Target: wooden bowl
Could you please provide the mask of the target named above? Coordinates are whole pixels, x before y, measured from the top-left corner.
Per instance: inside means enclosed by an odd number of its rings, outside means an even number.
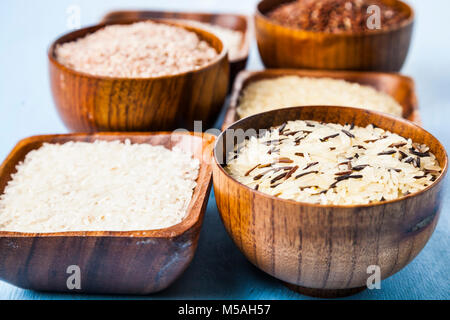
[[[192,20],[219,26],[233,30],[242,32],[244,36],[243,37],[241,47],[239,53],[236,57],[230,59],[230,75],[229,90],[231,90],[232,85],[237,74],[246,67],[249,54],[250,42],[250,35],[251,33],[249,20],[246,15],[222,13],[216,13],[182,12],[156,11],[149,11],[145,10],[139,11],[114,11],[110,12],[103,17],[102,23],[107,23],[130,19],[181,19]]]
[[[358,33],[352,32],[332,33],[307,31],[284,26],[268,18],[266,14],[279,5],[293,0],[263,0],[258,4],[255,16],[255,32],[259,50],[264,65],[269,68],[294,68],[317,69],[351,70],[388,71],[399,71],[404,63],[409,49],[413,27],[414,15],[413,9],[404,2],[396,0],[383,0],[390,5],[395,5],[407,14],[409,18],[399,25],[386,30],[376,30]]]
[[[344,296],[363,290],[371,273],[366,272],[369,265],[379,265],[382,279],[389,277],[407,265],[424,247],[434,230],[438,220],[443,195],[442,187],[448,164],[447,155],[441,143],[427,131],[409,121],[379,113],[356,108],[325,106],[305,106],[270,111],[245,118],[235,123],[219,136],[214,149],[213,176],[215,197],[223,223],[237,246],[254,265],[271,275],[287,283],[290,288],[305,294],[326,297]],[[231,150],[236,142],[232,136],[227,140],[226,132],[232,129],[263,129],[295,119],[305,119],[343,124],[350,123],[360,126],[371,124],[409,138],[416,142],[427,144],[435,155],[443,169],[442,173],[433,184],[421,191],[395,200],[365,205],[319,205],[286,200],[265,194],[243,185],[226,173],[222,165],[225,161],[226,150]]]
[[[55,143],[64,143],[68,141],[123,140],[128,139],[135,143],[148,143],[154,145],[162,145],[170,149],[175,146],[193,153],[201,162],[197,183],[185,219],[177,225],[158,230],[114,232],[108,231],[41,233],[25,233],[0,231],[0,279],[22,288],[47,291],[99,293],[147,294],[165,289],[179,277],[191,262],[196,248],[211,185],[211,172],[210,159],[215,136],[189,133],[167,133],[161,132],[152,134],[142,133],[114,133],[51,135],[30,137],[19,142],[0,167],[0,196],[15,170],[16,165],[32,150],[39,148],[44,142]],[[66,284],[69,275],[66,270],[72,265],[79,265],[81,276],[81,290],[69,290]]]
[[[221,109],[227,93],[229,78],[229,65],[226,52],[220,39],[214,35],[201,29],[172,22],[155,22],[180,26],[195,33],[202,39],[206,41],[219,52],[219,56],[207,65],[197,70],[171,75],[146,78],[118,78],[92,75],[76,71],[61,64],[55,59],[55,49],[56,45],[77,39],[104,27],[108,24],[127,24],[143,20],[136,19],[111,23],[105,23],[73,31],[57,39],[50,47],[48,53],[51,88],[54,100],[60,115],[68,128],[75,131],[89,132],[102,131],[146,131],[173,130],[181,127],[193,130],[194,120],[203,120],[203,127],[212,126]]]
[[[222,130],[224,130],[233,123],[239,119],[237,112],[237,108],[239,104],[239,100],[245,88],[251,83],[256,81],[290,75],[296,75],[302,77],[323,78],[323,77],[343,80],[370,86],[393,97],[403,108],[403,118],[421,125],[417,99],[415,92],[415,86],[412,78],[395,73],[368,72],[346,71],[305,70],[293,69],[269,69],[260,71],[242,71],[238,76],[235,81],[230,101],[224,119],[222,126]]]

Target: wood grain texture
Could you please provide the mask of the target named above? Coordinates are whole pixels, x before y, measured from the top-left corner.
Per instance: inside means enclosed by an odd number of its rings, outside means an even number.
[[[229,78],[229,65],[226,52],[220,39],[212,34],[200,29],[166,21],[157,22],[180,26],[198,34],[200,38],[208,42],[220,54],[211,63],[197,70],[166,76],[146,78],[116,78],[91,75],[75,71],[60,64],[55,58],[55,49],[56,45],[82,37],[103,27],[108,24],[101,24],[73,31],[57,39],[51,46],[48,53],[51,89],[57,109],[67,127],[74,131],[88,132],[103,131],[146,131],[173,130],[177,128],[193,129],[194,120],[201,120],[206,127],[211,126],[219,114],[227,93]],[[119,24],[126,24],[142,20],[122,20]]]
[[[162,145],[170,149],[176,146],[193,154],[201,163],[197,183],[185,219],[177,225],[158,230],[114,232],[109,231],[41,233],[0,232],[0,279],[23,288],[36,290],[68,292],[66,281],[69,276],[65,271],[69,265],[78,265],[81,270],[81,290],[73,290],[69,292],[143,294],[157,292],[167,287],[179,277],[192,260],[197,244],[211,185],[211,171],[210,158],[215,137],[207,134],[173,133],[160,132],[151,134],[141,133],[110,133],[34,136],[20,141],[0,167],[0,195],[2,193],[17,165],[31,150],[39,148],[44,142],[55,143],[63,143],[69,141],[122,140],[128,139],[133,143],[148,143],[154,145]]]
[[[294,69],[268,69],[260,71],[242,71],[238,76],[234,84],[232,93],[222,126],[222,130],[224,130],[233,123],[239,119],[237,112],[237,107],[243,91],[250,83],[256,81],[290,75],[296,75],[302,77],[306,77],[319,78],[323,77],[343,80],[370,86],[381,92],[391,95],[403,108],[403,112],[402,116],[406,119],[421,125],[421,121],[419,112],[418,101],[416,96],[414,80],[409,77],[395,73],[369,72],[347,71],[304,70]]]
[[[360,126],[372,124],[429,146],[443,168],[443,172],[434,183],[422,191],[391,201],[374,204],[341,206],[308,204],[273,197],[247,187],[230,177],[223,169],[225,146],[232,147],[236,141],[228,141],[225,132],[219,136],[214,151],[213,176],[215,197],[220,214],[227,231],[239,248],[254,265],[273,276],[296,287],[296,291],[323,296],[339,296],[343,293],[356,293],[360,287],[365,286],[368,277],[367,270],[368,265],[380,265],[382,279],[389,277],[407,265],[422,249],[435,229],[441,205],[443,179],[447,171],[447,154],[440,142],[429,133],[409,121],[361,109],[326,106],[308,106],[275,110],[248,117],[237,122],[227,129],[260,129],[282,124],[288,120],[305,119],[343,124],[350,123]]]
[[[413,27],[414,13],[411,7],[399,0],[384,0],[388,4],[395,5],[408,14],[409,18],[397,27],[386,30],[378,30],[360,33],[345,32],[337,34],[307,31],[283,26],[269,19],[266,14],[280,4],[292,1],[290,0],[264,0],[258,3],[255,15],[255,33],[261,58],[265,66],[269,68],[293,68],[343,70],[394,71],[399,71],[404,63],[409,49]]]
[[[239,14],[221,13],[180,12],[166,11],[157,11],[141,10],[137,11],[127,10],[111,11],[102,18],[102,23],[108,23],[131,19],[184,19],[197,21],[207,23],[242,32],[244,36],[243,37],[239,54],[234,58],[230,60],[230,78],[229,87],[230,91],[235,78],[240,71],[245,69],[249,55],[250,41],[253,31],[250,24],[248,16]]]

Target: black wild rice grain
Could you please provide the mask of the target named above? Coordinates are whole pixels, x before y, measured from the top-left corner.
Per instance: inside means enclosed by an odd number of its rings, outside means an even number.
[[[411,153],[419,157],[429,157],[430,155],[428,151],[424,152],[420,152],[413,149],[415,148],[411,148],[409,149]]]
[[[339,176],[334,178],[338,181],[341,181],[349,179],[358,179],[363,177],[363,175],[353,175],[347,174],[349,175]]]
[[[352,171],[350,170],[348,171],[339,172],[335,173],[335,175],[340,176],[344,175],[348,175],[352,173]]]
[[[368,166],[370,165],[367,164],[363,164],[365,165],[358,165],[353,167],[352,170],[355,171],[360,171],[367,167]]]
[[[286,180],[290,178],[291,177],[293,173],[295,173],[298,168],[299,168],[298,166],[294,166],[287,174],[285,178]]]
[[[285,121],[279,128],[278,131],[279,129],[279,133],[282,133],[285,128],[287,124]]]
[[[311,163],[307,164],[307,166],[301,170],[306,170],[312,167],[313,166],[317,165],[319,162],[315,162]]]
[[[295,179],[297,179],[304,176],[311,174],[316,174],[319,172],[317,171],[310,171],[308,172],[302,173],[296,176],[295,175]]]
[[[306,189],[313,188],[320,188],[317,186],[302,186],[304,187],[300,187],[298,188],[302,191]]]
[[[258,164],[252,168],[245,173],[244,176],[248,176],[251,172],[260,166],[260,164]]]
[[[400,155],[399,159],[400,161],[408,157],[408,155],[404,152],[400,150],[398,151]]]
[[[355,138],[355,136],[351,133],[348,131],[343,129],[342,132],[347,135],[347,136],[351,138]]]
[[[392,150],[387,150],[389,151],[384,151],[377,154],[378,155],[391,155],[396,153],[398,151]]]
[[[270,184],[272,184],[285,177],[288,173],[289,172],[285,172],[283,173],[282,173],[274,178],[270,181]]]
[[[387,147],[393,148],[392,147],[398,148],[406,145],[408,144],[405,142],[401,142],[397,143],[393,143]]]
[[[339,133],[335,133],[337,134],[330,135],[320,139],[321,142],[325,142],[330,139],[339,136]]]

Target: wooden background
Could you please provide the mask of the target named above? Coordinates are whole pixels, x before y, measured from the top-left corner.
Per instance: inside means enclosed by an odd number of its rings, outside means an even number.
[[[0,57],[3,62],[0,73],[0,159],[4,159],[19,139],[30,135],[46,133],[63,133],[67,131],[55,111],[49,88],[46,59],[46,50],[51,41],[67,30],[67,9],[75,3],[81,7],[81,24],[86,25],[96,23],[108,11],[113,9],[138,8],[177,10],[239,12],[250,14],[254,12],[255,0],[219,0],[76,0],[42,0],[38,1],[20,0],[3,0],[0,14],[0,42],[2,46]],[[148,297],[66,295],[26,291],[0,281],[0,299],[96,299],[101,298],[114,299],[131,298],[156,299],[311,299],[288,290],[279,282],[253,267],[232,243],[220,221],[214,199],[211,194],[197,252],[191,265],[181,278],[165,291]],[[450,108],[450,43],[438,35],[450,27],[447,14],[450,10],[450,2],[446,0],[409,0],[416,10],[417,17],[411,50],[402,72],[415,78],[423,126],[441,140],[450,151],[450,127],[448,123]],[[418,257],[402,271],[383,282],[381,290],[367,290],[350,298],[355,299],[450,299],[450,200],[450,189],[447,188],[440,219],[435,233]],[[262,69],[254,41],[250,53],[248,69]]]

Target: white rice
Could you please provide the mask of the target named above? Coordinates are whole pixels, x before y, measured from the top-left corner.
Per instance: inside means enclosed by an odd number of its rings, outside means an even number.
[[[260,137],[252,137],[236,147],[235,151],[230,154],[226,169],[230,175],[242,183],[270,195],[302,202],[339,205],[365,204],[395,199],[426,188],[440,175],[441,169],[435,157],[425,145],[419,145],[398,135],[370,125],[365,128],[350,125],[324,124],[313,121],[298,121],[289,121],[284,127],[273,128]]]
[[[215,34],[215,35],[219,37],[227,48],[228,52],[229,60],[232,61],[239,57],[239,55],[242,45],[243,38],[244,36],[242,32],[227,28],[222,27],[218,25],[213,25],[213,24],[196,21],[190,20],[180,19],[180,21],[190,24],[191,26],[201,28]]]
[[[200,161],[178,149],[169,150],[161,146],[152,146],[148,144],[131,144],[128,140],[123,143],[116,141],[111,142],[97,141],[93,143],[77,142],[70,142],[63,144],[44,144],[41,148],[29,152],[23,162],[17,166],[17,172],[12,177],[0,198],[0,230],[23,232],[104,231],[148,230],[168,227],[183,221],[196,184]]]
[[[57,60],[61,63],[73,69],[90,74],[103,76],[136,78],[161,76],[185,72],[202,68],[219,55],[208,43],[198,38],[197,34],[180,27],[148,21],[124,25],[110,25],[75,41],[61,44],[57,46],[55,52]]]
[[[241,95],[237,109],[238,116],[241,118],[265,111],[287,107],[313,105],[331,105],[357,107],[391,114],[397,116],[402,116],[402,107],[397,101],[387,94],[378,91],[371,87],[336,79],[324,78],[313,78],[293,76],[283,76],[272,79],[266,79],[253,82],[246,86]]]

